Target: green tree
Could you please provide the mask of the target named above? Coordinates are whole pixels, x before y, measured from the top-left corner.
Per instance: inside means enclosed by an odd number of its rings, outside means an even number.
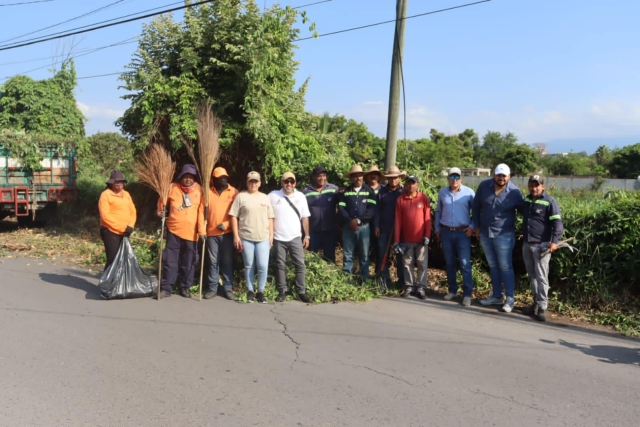
[[[17,76],[10,79],[0,88],[0,128],[11,129],[28,133],[62,138],[74,143],[85,135],[84,124],[85,118],[77,107],[75,97],[73,92],[76,86],[76,75],[73,60],[63,62],[60,69],[51,78],[37,81],[27,76]]]
[[[100,132],[86,138],[86,139],[78,148],[79,166],[81,174],[90,171],[103,176],[108,174],[112,169],[119,169],[126,173],[130,173],[134,171],[133,157],[133,146],[129,140],[120,134],[113,132],[104,133]]]
[[[610,172],[618,178],[635,178],[640,176],[640,143],[631,145],[615,150],[613,154],[610,166]]]
[[[151,138],[160,136],[165,143],[180,149],[182,137],[196,139],[195,108],[197,103],[208,98],[213,102],[215,112],[223,121],[221,140],[223,151],[222,162],[236,172],[243,172],[251,168],[260,168],[268,178],[278,176],[292,167],[295,172],[307,172],[313,163],[327,162],[333,154],[321,142],[316,124],[312,130],[303,126],[311,124],[304,108],[305,81],[297,90],[294,77],[298,64],[294,59],[295,41],[301,33],[296,21],[308,22],[305,14],[289,7],[283,8],[277,5],[262,13],[254,0],[221,0],[186,10],[183,24],[173,21],[172,16],[162,15],[143,27],[138,49],[129,67],[131,71],[123,74],[124,88],[131,92],[124,97],[131,101],[131,106],[117,122],[123,132],[134,140],[138,148],[143,148]],[[158,127],[158,116],[163,118]],[[308,30],[315,31],[312,23]]]
[[[519,176],[524,176],[537,171],[539,158],[538,152],[530,147],[526,144],[516,144],[509,147],[501,154],[501,161],[509,165],[512,175]]]
[[[476,145],[477,148],[474,151],[474,161],[477,166],[491,167],[505,161],[504,156],[507,150],[517,145],[518,139],[513,133],[509,132],[503,135],[500,132],[490,131],[483,137],[483,141],[481,145]]]

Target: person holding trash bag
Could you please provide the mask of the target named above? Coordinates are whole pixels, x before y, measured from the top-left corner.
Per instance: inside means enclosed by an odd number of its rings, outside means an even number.
[[[163,267],[162,272],[161,293],[157,298],[171,297],[173,283],[179,286],[178,294],[186,298],[192,297],[188,289],[192,286],[196,265],[199,259],[197,248],[198,236],[203,240],[207,239],[204,224],[204,206],[201,186],[196,182],[197,172],[194,165],[187,164],[182,169],[178,177],[178,182],[171,184],[168,199],[168,214],[166,219],[167,233],[166,247],[162,256]],[[166,213],[162,211],[162,200],[158,200],[158,216],[162,218]]]
[[[235,248],[242,253],[245,270],[245,277],[247,285],[247,301],[252,303],[256,299],[261,303],[267,303],[264,294],[267,278],[270,249],[273,245],[274,235],[274,212],[268,196],[258,190],[261,184],[259,172],[251,171],[247,176],[247,191],[242,192],[237,195],[231,207],[230,212]],[[258,291],[255,297],[253,283],[257,264]]]
[[[123,174],[120,170],[113,170],[110,175],[109,179],[106,183],[107,187],[102,193],[99,200],[100,226],[100,234],[105,246],[106,260],[105,270],[112,264],[119,250],[123,237],[128,236],[133,232],[136,221],[136,208],[129,193],[124,188],[127,182]]]

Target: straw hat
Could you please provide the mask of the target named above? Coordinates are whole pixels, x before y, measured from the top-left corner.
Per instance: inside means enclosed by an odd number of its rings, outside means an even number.
[[[402,171],[401,173],[398,167],[394,165],[389,168],[389,170],[384,172],[383,174],[385,178],[393,178],[400,177],[401,179],[405,178],[407,174],[406,171]]]
[[[350,178],[352,174],[360,173],[364,173],[364,172],[361,166],[356,164],[357,165],[353,165],[349,171],[343,176],[346,178]]]
[[[372,164],[369,169],[364,175],[365,177],[370,174],[375,173],[377,173],[381,178],[383,175],[382,173],[377,166],[373,165]]]

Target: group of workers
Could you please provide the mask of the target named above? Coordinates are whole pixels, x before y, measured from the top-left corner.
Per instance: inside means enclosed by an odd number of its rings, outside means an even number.
[[[209,300],[219,294],[231,300],[237,299],[232,290],[234,249],[242,255],[249,302],[266,302],[264,294],[271,248],[276,259],[277,302],[283,302],[287,298],[286,269],[287,254],[295,267],[295,291],[299,300],[310,303],[305,284],[305,250],[320,252],[330,262],[335,262],[337,244],[340,236],[343,252],[343,269],[353,275],[357,255],[359,276],[362,281],[368,280],[370,259],[376,264],[376,274],[390,284],[389,255],[394,252],[398,261],[397,274],[404,298],[412,295],[425,300],[428,281],[428,249],[433,229],[444,254],[447,270],[448,292],[443,299],[450,301],[457,297],[459,287],[456,276],[459,268],[462,274],[462,306],[471,306],[473,283],[471,264],[471,237],[479,239],[489,267],[493,291],[490,297],[479,302],[483,305],[499,305],[505,313],[514,309],[515,277],[512,260],[515,243],[515,220],[517,211],[523,216],[523,256],[534,296],[534,304],[524,311],[546,321],[549,261],[564,230],[557,201],[545,192],[544,179],[538,175],[529,177],[527,198],[510,180],[510,168],[502,163],[495,168],[493,177],[481,182],[476,192],[464,185],[461,169],[454,167],[447,172],[448,185],[440,191],[433,221],[429,197],[419,189],[421,181],[394,166],[383,172],[374,166],[366,171],[356,164],[344,175],[351,183],[344,189],[328,182],[326,169],[320,165],[312,171],[311,183],[301,191],[296,190],[296,176],[288,171],[280,179],[281,188],[267,194],[260,192],[261,176],[255,170],[247,175],[245,191],[240,192],[229,184],[227,171],[221,167],[215,168],[211,178],[209,214],[205,221],[202,188],[197,181],[197,171],[193,165],[185,165],[169,191],[168,211],[158,202],[158,216],[166,217],[167,243],[162,258],[162,276],[160,298],[170,297],[175,284],[181,297],[189,297],[198,258],[197,239],[205,240],[208,259],[207,288],[204,298]],[[124,189],[126,181],[120,171],[114,170],[100,199],[101,236],[104,241],[108,267],[113,261],[122,238],[131,234],[135,225],[136,211],[130,196]],[[257,277],[257,290],[253,287]]]

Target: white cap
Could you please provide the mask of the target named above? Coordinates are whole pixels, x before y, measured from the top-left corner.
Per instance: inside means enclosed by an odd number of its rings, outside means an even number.
[[[455,174],[462,175],[460,168],[454,167],[450,169],[448,173],[448,176]]]
[[[507,176],[511,175],[510,174],[510,168],[505,164],[499,164],[496,168],[494,174],[494,175],[498,175],[501,174]]]

